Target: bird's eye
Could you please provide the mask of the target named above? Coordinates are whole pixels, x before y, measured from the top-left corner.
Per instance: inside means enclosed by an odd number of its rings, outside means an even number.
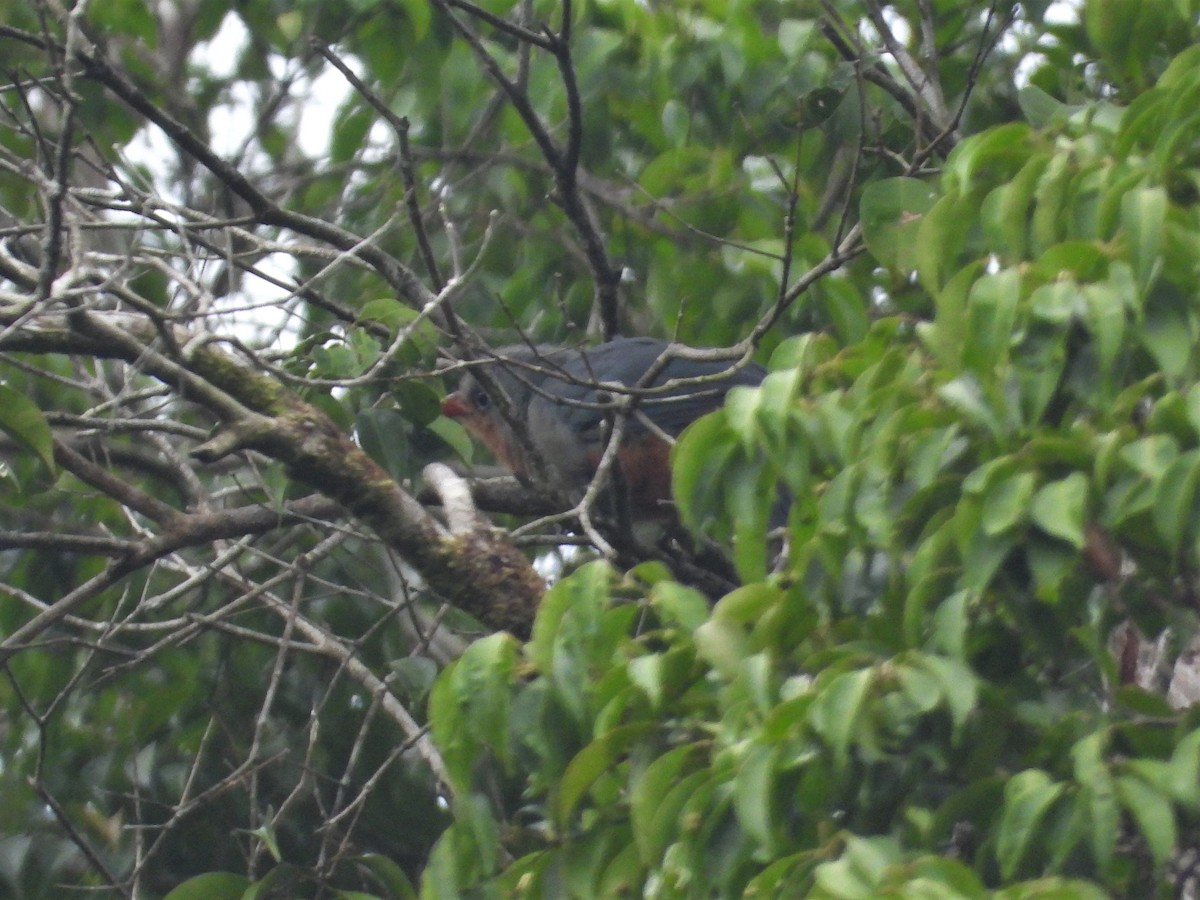
[[[491,404],[491,398],[482,386],[478,386],[471,392],[471,403],[480,411],[488,409]]]

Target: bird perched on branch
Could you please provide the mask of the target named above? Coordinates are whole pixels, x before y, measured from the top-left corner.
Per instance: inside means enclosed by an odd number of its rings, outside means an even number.
[[[689,423],[721,406],[729,390],[736,385],[758,385],[766,373],[756,362],[737,367],[731,360],[693,360],[666,355],[670,343],[653,338],[619,338],[596,347],[580,348],[518,345],[497,350],[496,358],[472,367],[442,403],[442,414],[457,419],[514,474],[534,477],[538,471],[525,447],[532,447],[560,488],[579,495],[589,484],[613,435],[619,438],[616,473],[628,499],[630,512],[639,519],[663,515],[671,495],[670,444]]]

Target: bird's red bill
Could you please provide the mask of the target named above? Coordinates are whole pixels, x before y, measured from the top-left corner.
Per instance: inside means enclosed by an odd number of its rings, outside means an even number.
[[[462,397],[458,392],[453,392],[445,397],[441,405],[441,410],[442,414],[450,418],[462,418],[468,414],[469,410]]]

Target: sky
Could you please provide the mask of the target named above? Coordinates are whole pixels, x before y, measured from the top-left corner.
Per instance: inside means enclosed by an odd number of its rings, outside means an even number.
[[[332,67],[325,67],[316,78],[298,75],[291,92],[296,101],[284,107],[281,114],[298,120],[297,141],[299,152],[313,160],[328,156],[333,121],[351,91],[344,77]],[[224,322],[238,339],[257,345],[267,342],[284,351],[295,343],[300,323],[291,320],[292,311],[280,304],[286,294],[278,288],[256,279],[247,279],[243,293],[223,299],[218,307],[225,312]],[[214,106],[208,121],[212,149],[228,159],[242,155],[254,124],[255,86],[247,80],[233,79],[225,102]],[[249,35],[240,17],[230,12],[213,38],[196,46],[192,61],[219,78],[229,78],[246,47]],[[126,150],[128,162],[149,171],[156,181],[159,192],[169,199],[182,200],[178,190],[166,181],[174,151],[168,138],[156,126],[146,125]],[[259,264],[268,274],[287,280],[297,269],[291,256],[276,253],[266,258]],[[296,63],[274,54],[266,60],[274,75],[281,76]],[[360,71],[354,60],[347,60],[352,70]]]

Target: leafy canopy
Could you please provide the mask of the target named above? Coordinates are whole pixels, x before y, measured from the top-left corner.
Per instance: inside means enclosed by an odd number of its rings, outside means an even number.
[[[1144,898],[1191,890],[1200,824],[1200,730],[1190,667],[1200,556],[1200,50],[1195,0],[998,3],[531,2],[178,3],[173,8],[100,0],[66,11],[42,1],[7,9],[0,151],[0,796],[0,894],[48,898],[67,885],[137,896],[547,897]],[[439,416],[438,354],[529,338],[564,342],[621,331],[757,354],[771,374],[689,428],[672,450],[675,499],[689,533],[652,546],[618,527],[559,527],[525,487],[474,498],[504,529],[431,517],[448,476],[427,463],[480,457],[458,425]],[[324,140],[313,142],[311,95],[342,84]],[[781,485],[792,501],[784,535],[767,533]]]

